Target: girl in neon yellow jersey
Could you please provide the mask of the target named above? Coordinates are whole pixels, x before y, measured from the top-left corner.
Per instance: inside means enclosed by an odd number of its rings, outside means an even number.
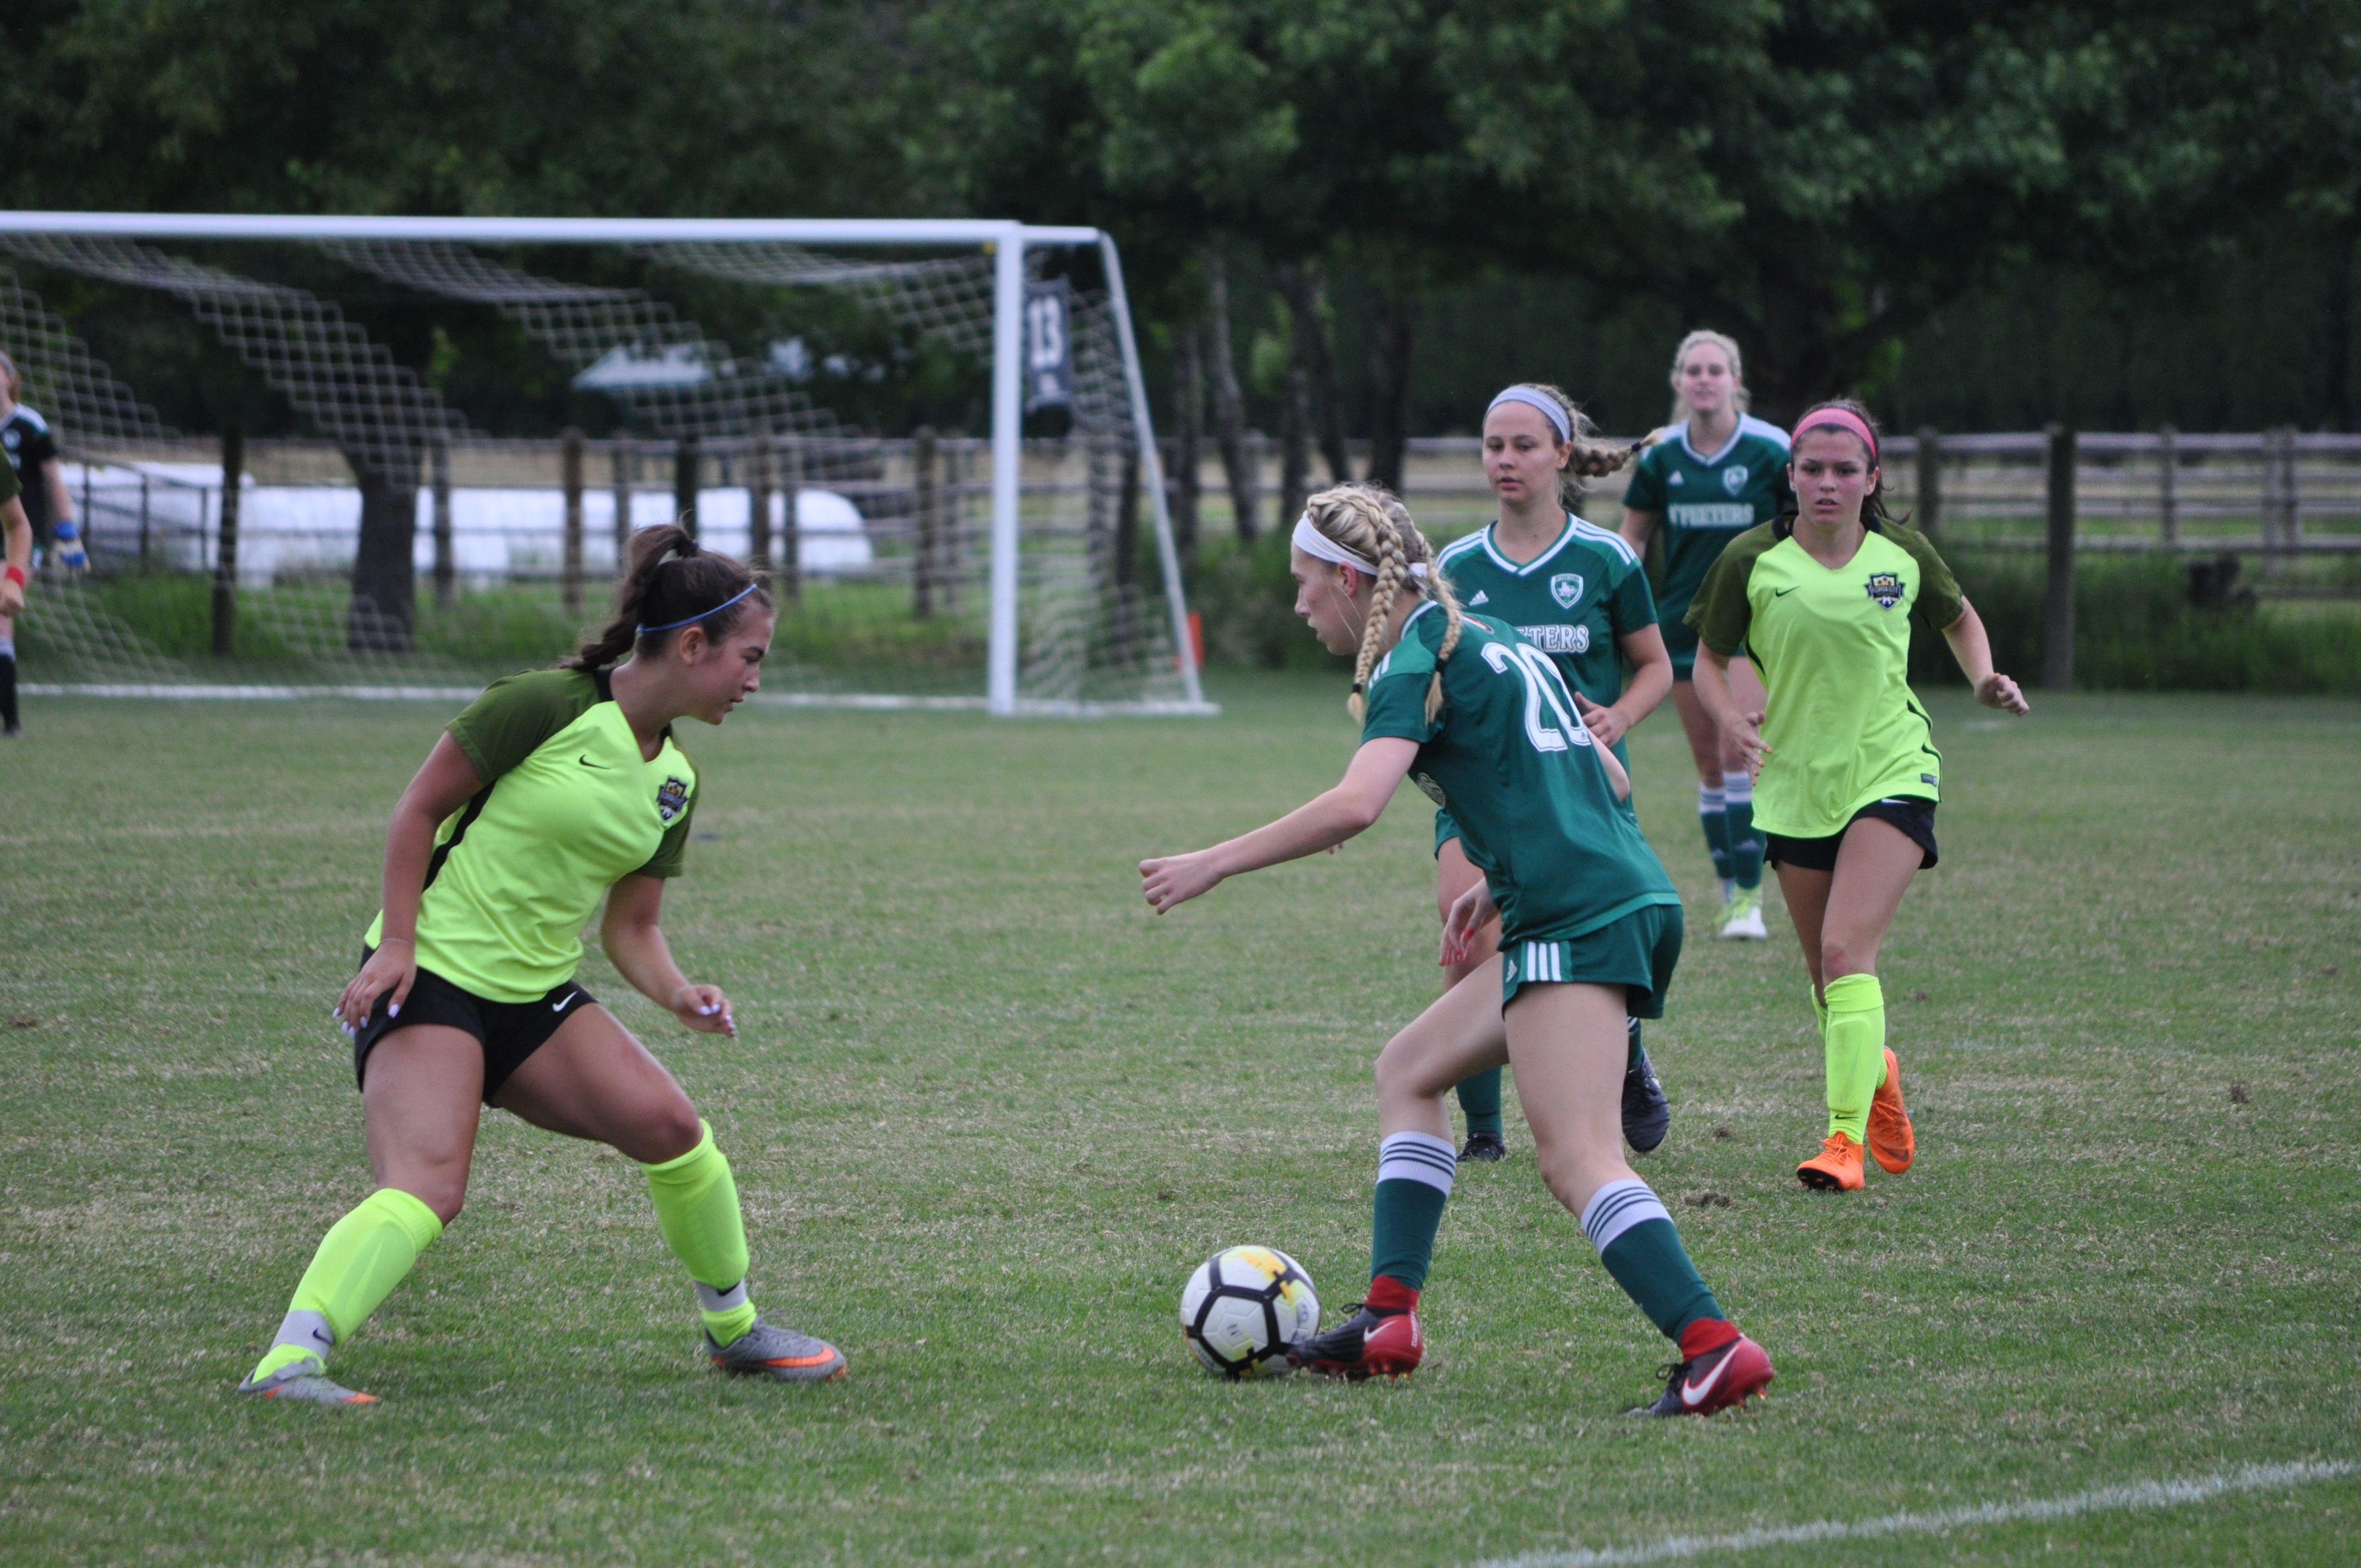
[[[658,922],[665,880],[681,872],[698,777],[672,738],[679,718],[718,725],[756,687],[775,622],[769,596],[740,562],[701,552],[686,532],[670,525],[641,533],[609,628],[562,667],[499,681],[453,721],[398,803],[388,838],[381,911],[365,937],[364,962],[335,1010],[353,1041],[376,1191],[331,1228],[298,1286],[276,1338],[240,1391],[324,1406],[373,1402],[325,1376],[324,1355],[357,1330],[460,1211],[483,1103],[554,1132],[608,1144],[644,1167],[661,1233],[695,1283],[710,1360],[724,1371],[811,1382],[840,1375],[845,1360],[832,1345],[761,1321],[747,1294],[748,1251],[731,1168],[670,1073],[575,981],[582,930],[604,899],[601,943],[619,972],[694,1031],[735,1036],[731,1003],[718,987],[690,982],[675,964]]]
[[[1809,410],[1796,426],[1790,473],[1798,511],[1732,540],[1709,572],[1686,618],[1698,637],[1696,694],[1757,783],[1756,816],[1805,956],[1824,1040],[1828,1124],[1821,1151],[1797,1167],[1800,1180],[1816,1190],[1851,1190],[1863,1186],[1863,1147],[1890,1174],[1906,1169],[1916,1155],[1895,1053],[1887,1047],[1877,950],[1915,872],[1938,863],[1933,822],[1942,773],[1927,715],[1905,684],[1911,613],[1942,633],[1982,704],[2020,716],[2028,707],[2014,680],[1994,671],[1985,629],[1926,536],[1886,516],[1881,500],[1877,433],[1864,408],[1842,400]],[[1762,670],[1768,703],[1759,713],[1742,707],[1729,682],[1730,659],[1743,643]]]

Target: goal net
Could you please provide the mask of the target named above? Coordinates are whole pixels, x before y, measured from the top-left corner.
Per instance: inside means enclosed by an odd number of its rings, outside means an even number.
[[[0,213],[0,342],[22,375],[21,402],[47,418],[92,565],[68,576],[49,550],[16,630],[27,689],[191,696],[280,694],[456,697],[504,670],[549,663],[602,620],[631,531],[683,517],[700,540],[765,571],[781,613],[764,688],[798,703],[980,706],[999,713],[1205,712],[1117,252],[1100,233],[998,223],[230,218]],[[271,412],[269,434],[182,435],[89,340],[124,341],[142,366],[174,366],[153,344],[177,332],[181,359],[209,356]],[[890,439],[862,427],[859,410],[906,408],[914,397],[955,415]],[[555,408],[572,419],[562,433],[520,430]]]

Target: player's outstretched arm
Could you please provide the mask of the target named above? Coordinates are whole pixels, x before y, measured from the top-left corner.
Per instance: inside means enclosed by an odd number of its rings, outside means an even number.
[[[1971,683],[1980,704],[2018,716],[2029,713],[2029,704],[2015,682],[2008,676],[1995,672],[1987,630],[1971,604],[1962,600],[1962,613],[1943,633],[1959,665]]]
[[[1142,861],[1143,894],[1159,915],[1208,891],[1228,877],[1332,849],[1372,826],[1382,815],[1416,756],[1418,744],[1406,739],[1379,738],[1362,744],[1340,784],[1283,817],[1243,836],[1191,854]]]
[[[609,894],[600,933],[603,948],[620,974],[638,991],[672,1012],[686,1026],[697,1031],[735,1036],[734,1011],[719,988],[689,982],[673,959],[660,924],[664,878],[634,873],[615,883]]]
[[[383,918],[378,948],[344,990],[335,1012],[346,1026],[357,1029],[366,1023],[379,997],[391,991],[391,1010],[397,1014],[415,981],[417,918],[437,828],[483,787],[475,768],[450,735],[441,737],[397,804],[389,828],[381,890]]]

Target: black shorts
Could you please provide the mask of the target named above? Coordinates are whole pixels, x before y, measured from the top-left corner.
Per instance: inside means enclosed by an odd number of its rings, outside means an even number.
[[[479,1040],[484,1058],[483,1099],[487,1104],[510,1076],[578,1010],[596,1004],[594,996],[570,980],[531,1003],[505,1003],[478,996],[427,969],[420,967],[398,1020],[388,1016],[391,991],[379,997],[369,1017],[353,1037],[357,1087],[365,1087],[366,1062],[375,1045],[394,1029],[417,1025],[434,1025],[460,1029]],[[364,948],[365,965],[373,949]]]
[[[1917,797],[1895,797],[1871,803],[1855,813],[1847,825],[1870,817],[1890,824],[1906,835],[1923,850],[1921,870],[1936,867],[1938,858],[1933,822],[1937,802]],[[1773,833],[1766,835],[1765,859],[1769,863],[1812,871],[1833,872],[1844,831],[1822,838],[1792,838]]]

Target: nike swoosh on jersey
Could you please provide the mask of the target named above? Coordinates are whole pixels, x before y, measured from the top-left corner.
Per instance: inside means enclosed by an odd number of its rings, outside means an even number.
[[[1682,1398],[1685,1405],[1694,1408],[1709,1397],[1735,1357],[1726,1353],[1702,1382],[1689,1382],[1683,1384]]]
[[[581,765],[599,771],[612,771],[605,764],[601,764],[591,762],[586,754],[577,759]]]
[[[1796,590],[1794,587],[1774,590],[1773,598],[1782,597]]]
[[[556,1013],[562,1013],[582,993],[574,991],[557,1003],[552,1004],[552,1012]]]

